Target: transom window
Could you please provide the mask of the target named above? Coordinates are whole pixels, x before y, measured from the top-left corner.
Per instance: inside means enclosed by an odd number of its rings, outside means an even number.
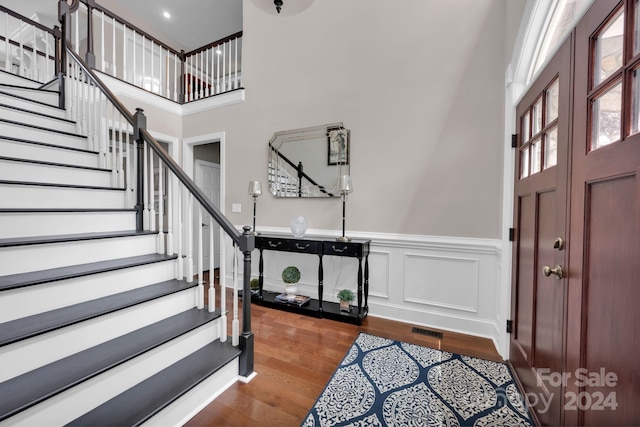
[[[543,92],[526,111],[521,118],[520,169],[520,178],[525,178],[557,165],[558,112],[559,88],[559,80],[556,78]]]

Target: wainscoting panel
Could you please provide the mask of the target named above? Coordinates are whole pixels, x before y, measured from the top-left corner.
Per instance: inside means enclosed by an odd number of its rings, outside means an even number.
[[[408,302],[477,313],[478,305],[478,268],[479,260],[470,258],[436,256],[407,253],[405,257],[405,275],[403,285],[404,301]]]
[[[508,311],[509,298],[499,294],[501,289],[510,289],[501,285],[500,264],[502,253],[501,241],[497,239],[484,239],[432,236],[395,235],[379,233],[362,233],[350,232],[350,237],[371,239],[372,243],[369,258],[369,316],[387,318],[416,325],[464,333],[492,339],[499,351],[503,349],[501,345],[508,337],[503,326],[503,314]],[[265,251],[265,288],[271,290],[284,290],[284,285],[280,276],[282,269],[288,265],[297,265],[301,270],[302,277],[298,291],[317,298],[317,272],[318,256]],[[355,290],[357,286],[357,263],[355,259],[325,256],[323,260],[324,272],[324,300],[335,301],[338,290],[345,288]],[[277,228],[261,229],[264,233],[290,236],[290,230]],[[335,231],[309,230],[308,234],[315,236],[335,236]],[[257,277],[259,252],[253,252],[252,276]],[[227,256],[228,273],[232,268]],[[226,283],[232,283],[229,272]]]

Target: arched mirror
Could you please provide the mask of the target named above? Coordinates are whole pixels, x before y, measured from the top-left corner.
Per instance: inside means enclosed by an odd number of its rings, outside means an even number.
[[[333,123],[324,125],[276,132],[269,142],[269,153],[268,178],[270,192],[277,197],[339,197],[337,189],[339,176],[349,175],[350,155],[350,130],[344,128],[343,123]]]

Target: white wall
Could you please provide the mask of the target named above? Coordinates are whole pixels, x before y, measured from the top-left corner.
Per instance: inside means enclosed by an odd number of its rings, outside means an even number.
[[[369,315],[392,318],[416,324],[493,338],[503,355],[505,351],[504,313],[508,311],[508,286],[504,286],[502,243],[505,72],[524,3],[504,0],[476,0],[462,3],[433,0],[408,0],[395,7],[383,0],[321,0],[298,15],[288,17],[267,15],[246,0],[244,4],[243,85],[246,89],[243,101],[214,110],[199,111],[180,108],[182,140],[221,131],[226,134],[225,205],[242,203],[242,213],[225,212],[237,226],[252,223],[251,199],[246,193],[249,180],[261,179],[266,187],[269,138],[277,131],[340,121],[351,130],[351,173],[355,189],[347,204],[347,235],[372,239]],[[258,201],[257,231],[288,233],[290,219],[299,214],[307,217],[311,234],[338,235],[341,228],[341,204],[339,199],[278,200],[266,192]],[[272,253],[267,258],[267,286],[279,286],[279,271],[293,262],[303,268],[302,289],[315,293],[316,258]],[[355,264],[336,260],[325,264],[326,299],[331,299],[341,287],[355,288]],[[158,126],[168,126],[164,118]]]

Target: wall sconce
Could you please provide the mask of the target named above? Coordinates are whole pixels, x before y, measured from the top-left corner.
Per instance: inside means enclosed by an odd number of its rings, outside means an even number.
[[[256,232],[255,230],[256,224],[256,206],[257,198],[262,194],[261,181],[249,181],[248,194],[253,197],[253,228],[252,230],[255,236]]]
[[[353,191],[352,183],[350,175],[343,175],[339,177],[338,187],[338,191],[342,198],[343,209],[342,218],[342,236],[337,238],[337,241],[346,242],[350,241],[352,239],[345,236],[345,227],[346,205],[347,195]]]

